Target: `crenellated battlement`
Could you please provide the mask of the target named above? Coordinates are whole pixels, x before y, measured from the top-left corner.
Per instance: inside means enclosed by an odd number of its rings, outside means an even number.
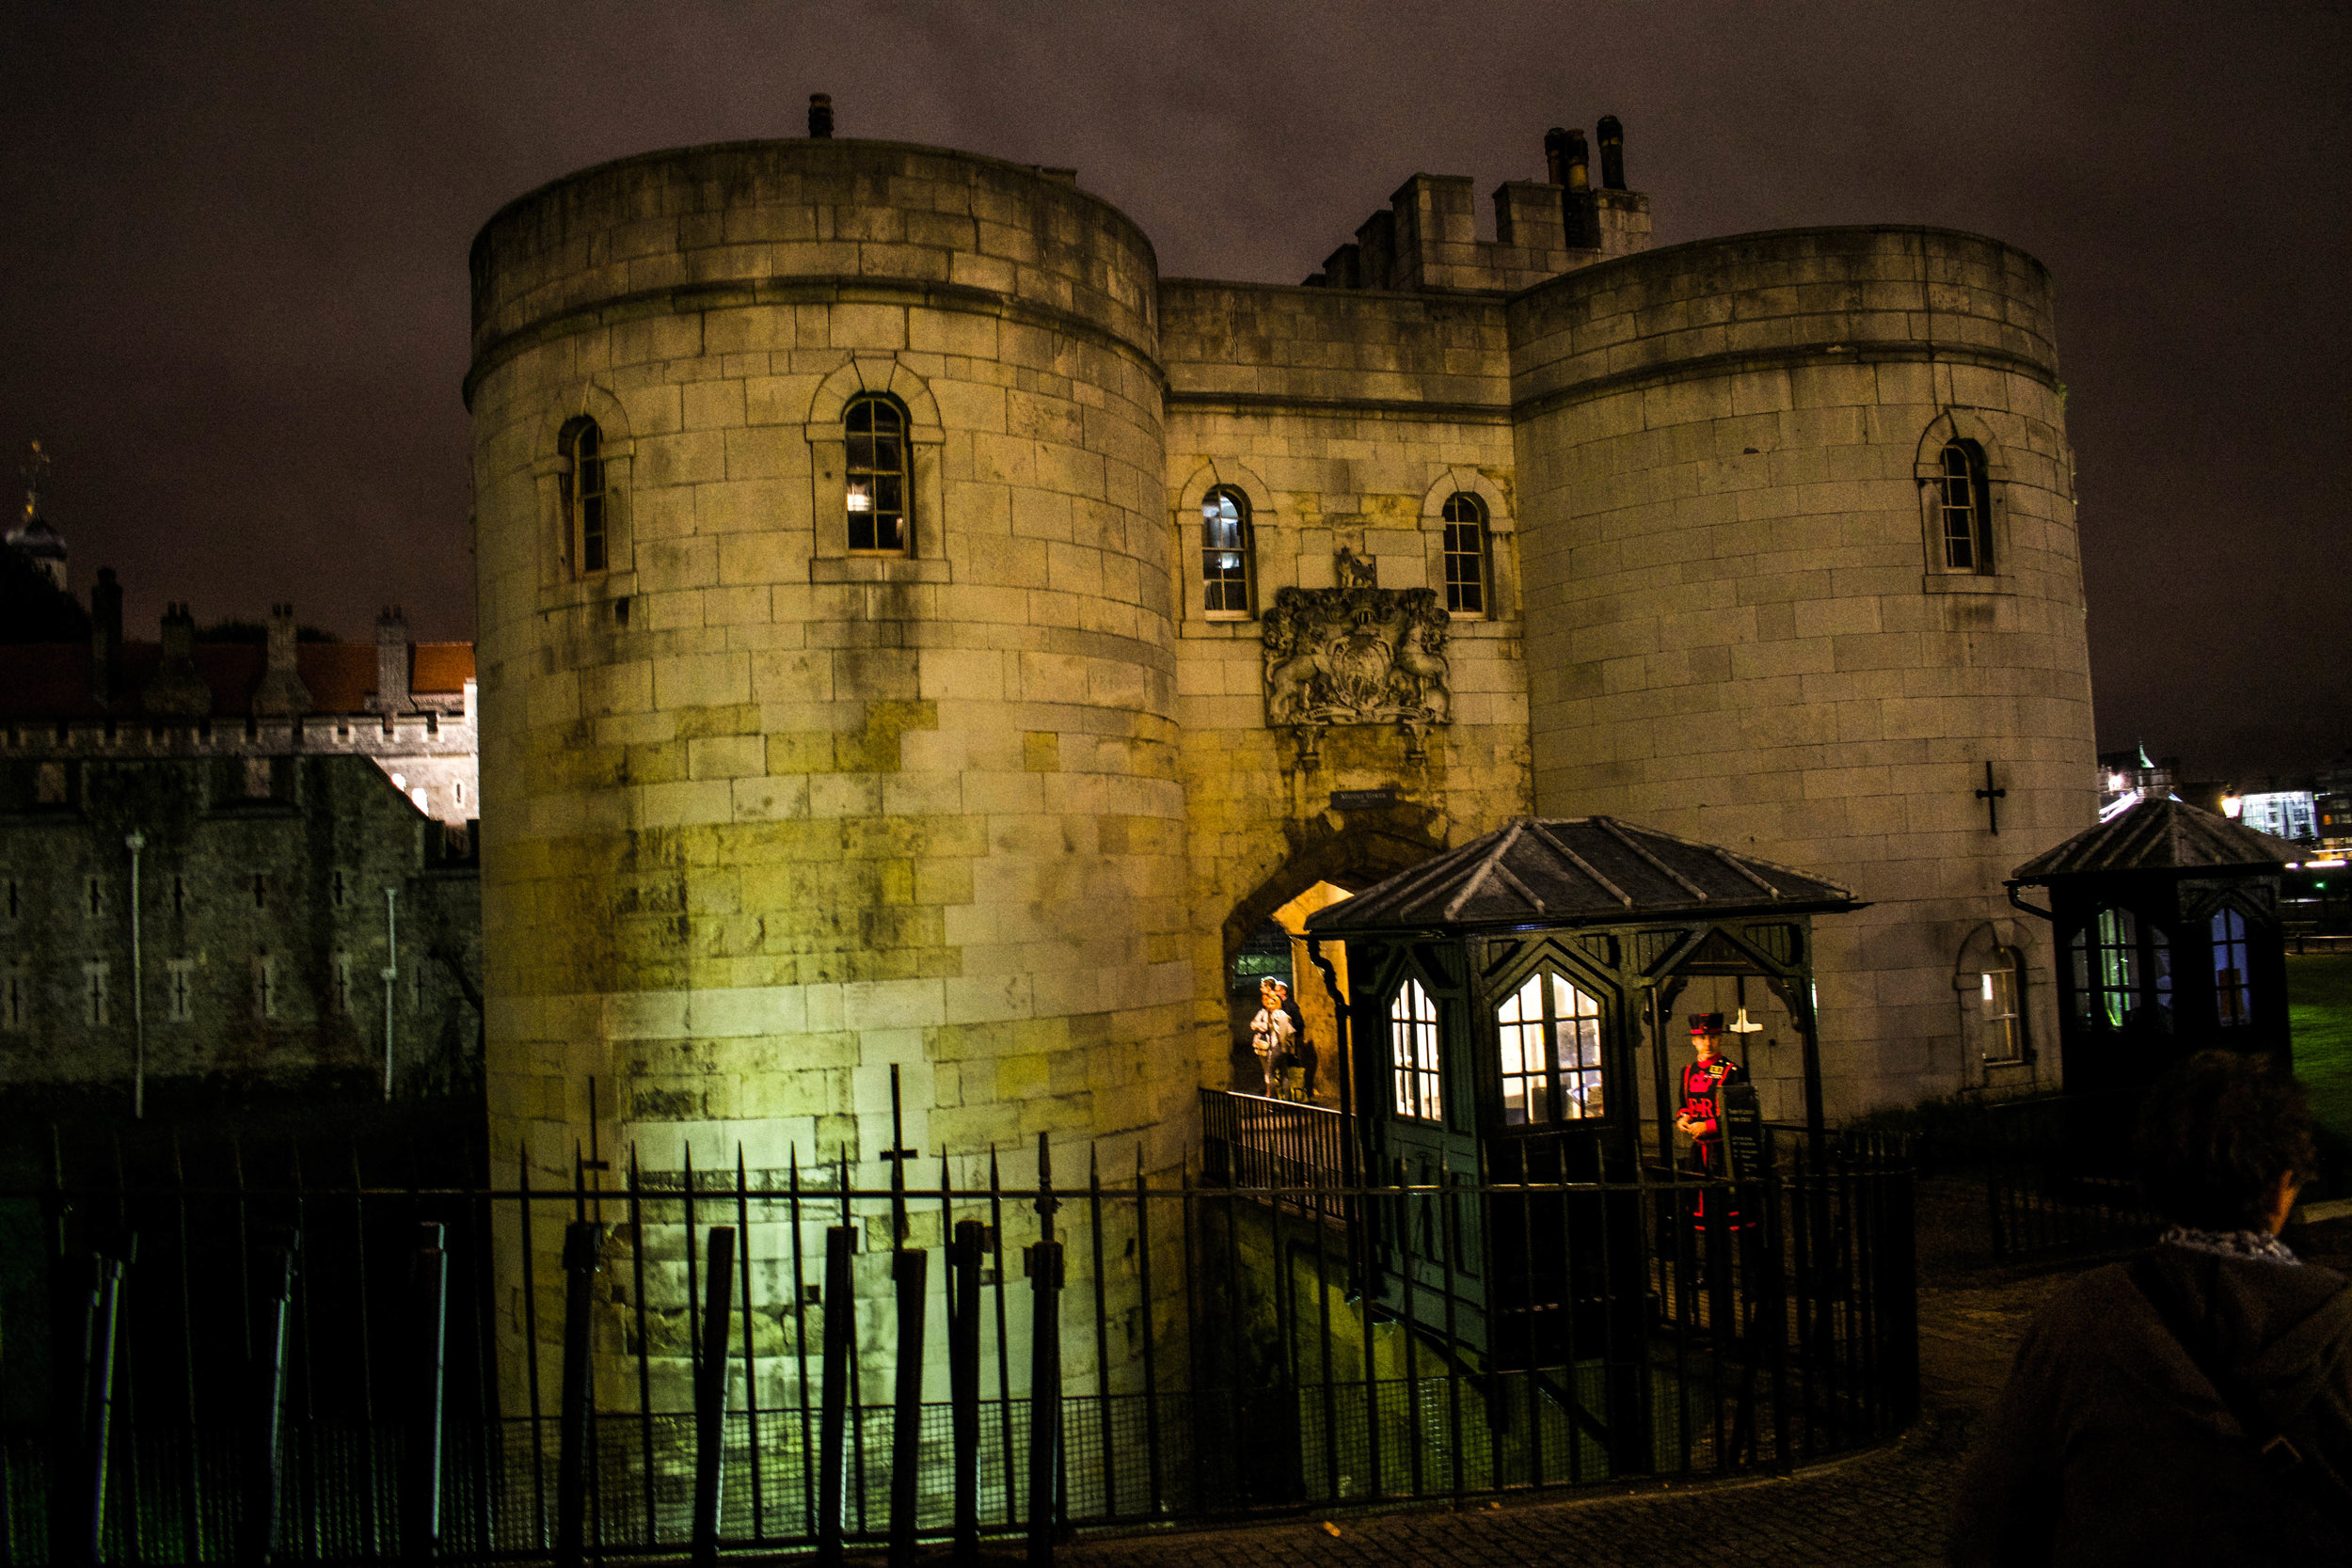
[[[1548,181],[1508,181],[1492,192],[1494,239],[1478,236],[1474,181],[1467,176],[1415,174],[1392,194],[1388,210],[1374,213],[1305,282],[1306,286],[1403,293],[1458,291],[1515,293],[1590,264],[1646,249],[1650,239],[1649,197],[1622,186],[1621,138],[1613,118],[1602,120],[1604,180],[1601,189],[1590,186],[1582,133],[1554,130],[1547,139]]]
[[[31,757],[101,756],[151,757],[208,755],[273,756],[297,752],[349,753],[377,757],[454,757],[473,755],[478,746],[471,716],[423,713],[385,718],[315,715],[298,718],[238,716],[190,721],[137,719],[87,719],[0,722],[0,752]]]

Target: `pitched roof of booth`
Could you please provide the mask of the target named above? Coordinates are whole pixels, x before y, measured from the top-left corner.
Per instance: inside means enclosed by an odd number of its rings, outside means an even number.
[[[2040,883],[2056,877],[2098,873],[2264,867],[2280,870],[2304,853],[2292,843],[2180,800],[2144,799],[2110,819],[2078,834],[2012,871],[2013,881]]]
[[[1375,930],[1590,923],[1762,910],[1812,912],[1863,908],[1842,885],[1777,863],[1603,816],[1567,819],[1520,818],[1312,914],[1306,923],[1311,935],[1339,937]]]

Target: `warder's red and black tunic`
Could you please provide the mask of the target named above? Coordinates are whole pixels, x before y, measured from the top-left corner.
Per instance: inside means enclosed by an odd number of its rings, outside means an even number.
[[[1694,1060],[1683,1069],[1681,1114],[1694,1137],[1693,1164],[1701,1173],[1719,1176],[1725,1173],[1716,1090],[1721,1085],[1741,1083],[1747,1078],[1743,1068],[1730,1058],[1719,1054],[1703,1061]],[[1708,1222],[1705,1194],[1694,1195],[1693,1224],[1703,1228]],[[1743,1224],[1736,1203],[1727,1205],[1725,1217],[1732,1229],[1741,1228]]]
[[[1744,1082],[1745,1070],[1728,1057],[1717,1055],[1704,1061],[1694,1061],[1683,1068],[1681,1115],[1690,1123],[1705,1165],[1711,1167],[1719,1156],[1721,1132],[1715,1093],[1719,1084]]]

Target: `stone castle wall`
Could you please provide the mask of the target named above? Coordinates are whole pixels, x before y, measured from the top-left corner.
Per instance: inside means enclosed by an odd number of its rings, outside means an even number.
[[[494,933],[491,1114],[564,1179],[590,1077],[603,1078],[608,1136],[674,1166],[687,1143],[767,1166],[842,1148],[867,1162],[889,1147],[888,1069],[903,1070],[913,1146],[967,1149],[1053,1135],[1152,1134],[1153,1169],[1172,1162],[1184,1092],[1160,1049],[1187,1002],[1169,584],[1160,522],[1160,387],[1151,350],[1156,286],[1149,244],[1111,208],[1035,169],[884,144],[813,142],[693,150],[594,169],[508,208],[478,243],[477,437],[486,750],[485,922]],[[905,561],[849,557],[841,546],[841,408],[863,388],[898,396],[914,420],[915,551]],[[585,408],[626,469],[626,548],[599,580],[550,570],[548,463],[562,419]]]
[[[1237,1056],[1222,976],[1236,946],[1281,904],[1320,879],[1357,888],[1529,809],[1525,691],[1503,314],[1498,300],[1175,281],[1163,285],[1162,343],[1168,377],[1168,499],[1183,609],[1177,663],[1193,908],[1190,941],[1203,1084],[1253,1087],[1254,1063]],[[1332,588],[1338,550],[1373,562],[1382,588],[1443,588],[1441,508],[1457,490],[1479,496],[1492,531],[1493,603],[1484,617],[1454,616],[1449,628],[1453,722],[1429,733],[1421,758],[1396,726],[1333,726],[1311,766],[1289,732],[1267,724],[1261,620],[1213,619],[1200,609],[1201,498],[1218,484],[1239,488],[1251,501],[1260,607],[1284,588]],[[1333,792],[1393,789],[1396,806],[1334,811]],[[1320,994],[1321,979],[1301,973],[1299,985]]]
[[[1194,1073],[1182,1039],[1190,1001],[1170,579],[1164,538],[1156,280],[1151,246],[1121,215],[1048,171],[889,144],[817,141],[691,150],[594,169],[509,207],[478,241],[475,415],[485,758],[485,924],[491,936],[488,1096],[494,1138],[527,1147],[534,1180],[568,1184],[576,1148],[632,1148],[649,1169],[848,1162],[861,1186],[889,1181],[894,1068],[903,1087],[907,1148],[958,1152],[957,1180],[985,1180],[984,1149],[1003,1148],[1008,1182],[1030,1180],[1040,1135],[1165,1177],[1186,1151]],[[845,545],[843,411],[861,392],[887,392],[911,420],[913,549],[904,560],[851,555]],[[580,414],[599,421],[609,460],[611,568],[582,577],[564,560],[559,435]],[[748,1239],[763,1302],[782,1302],[792,1238],[763,1221]],[[642,1238],[656,1299],[682,1300],[684,1259],[659,1231]],[[889,1239],[878,1238],[859,1265],[879,1282]],[[554,1286],[553,1232],[532,1265]]]
[[[688,149],[590,169],[511,204],[476,241],[475,433],[490,1109],[495,1148],[527,1147],[532,1182],[569,1185],[576,1148],[634,1148],[649,1168],[850,1161],[854,1180],[886,1182],[893,1068],[905,1087],[905,1142],[927,1154],[1021,1146],[1004,1174],[1022,1183],[1035,1139],[1103,1143],[1106,1169],[1170,1173],[1195,1145],[1194,1089],[1242,1082],[1225,974],[1238,944],[1317,880],[1359,887],[1519,814],[1615,813],[1849,881],[1873,909],[1822,925],[1820,985],[1833,1112],[1975,1082],[1963,956],[2008,944],[2032,954],[2038,1040],[2049,1050],[2048,954],[2000,896],[2005,868],[2084,824],[2091,742],[2072,499],[2043,273],[1994,241],[1908,228],[1768,234],[1646,253],[1646,198],[1597,192],[1598,247],[1551,246],[1557,187],[1505,186],[1512,233],[1476,240],[1464,182],[1415,177],[1375,238],[1419,269],[1295,288],[1160,279],[1148,239],[1062,173],[898,144],[814,140]],[[1343,550],[1384,590],[1442,589],[1444,500],[1474,493],[1492,529],[1489,607],[1447,626],[1446,721],[1293,725],[1269,719],[1264,617],[1283,591],[1334,588]],[[850,554],[843,523],[844,408],[869,391],[894,397],[911,420],[913,548],[904,559]],[[1952,435],[1982,444],[1992,478],[1994,573],[1941,572],[1924,480]],[[561,432],[585,415],[604,435],[610,564],[584,575],[567,558]],[[1201,602],[1201,499],[1221,484],[1248,499],[1256,578],[1250,613],[1210,613]],[[1975,794],[1989,760],[2006,795],[1998,837]]]
[[[2047,941],[2009,907],[2000,883],[2011,865],[2090,823],[2092,734],[2072,476],[2053,342],[2050,282],[2039,262],[2000,243],[1945,230],[1796,230],[1686,245],[1588,269],[1519,296],[1511,305],[1537,807],[1549,816],[1608,812],[1788,862],[1849,883],[1872,909],[1820,926],[1824,1064],[1833,1116],[1982,1080],[1965,1050],[1975,974],[1958,974],[1963,946],[1985,926],[2031,955],[2033,1030],[2054,1072],[2055,1023]],[[1992,572],[1944,571],[1927,478],[1953,435],[1980,442],[1991,469]],[[1988,761],[2005,798],[1996,836],[1979,797]],[[1994,1069],[1995,1082],[2030,1082],[2023,1068]]]
[[[112,753],[49,760],[0,755],[0,1087],[119,1091],[127,1104],[140,1049],[149,1085],[234,1091],[373,1092],[385,1070],[388,940],[397,974],[390,1001],[395,1088],[403,1100],[470,1088],[480,1069],[479,1021],[469,990],[480,966],[472,863],[448,854],[443,827],[424,816],[366,755],[178,751],[125,744]],[[135,945],[130,835],[140,835]],[[386,890],[396,894],[389,928]]]
[[[1202,1083],[1229,1081],[1222,971],[1241,935],[1318,878],[1361,883],[1518,812],[1617,812],[1843,876],[1877,907],[1824,931],[1833,1099],[1843,1107],[1974,1081],[1962,949],[2036,944],[1997,893],[2009,862],[2083,821],[2089,694],[2046,276],[1995,242],[1911,228],[1749,236],[1645,254],[1646,198],[1605,191],[1599,249],[1552,245],[1556,187],[1504,186],[1511,232],[1477,239],[1467,182],[1417,175],[1375,226],[1382,277],[1298,289],[1158,279],[1147,239],[1061,173],[893,144],[815,141],[691,149],[594,168],[513,203],[474,250],[485,693],[491,735],[488,926],[535,938],[493,945],[493,1117],[561,1175],[596,1080],[606,1129],[669,1164],[696,1134],[778,1164],[788,1150],[880,1150],[887,1066],[906,1073],[919,1144],[1150,1131],[1155,1168],[1182,1155],[1189,1076],[1143,1065],[1172,1029]],[[1442,586],[1440,507],[1457,488],[1480,495],[1493,530],[1490,609],[1449,626],[1453,720],[1427,736],[1343,724],[1310,741],[1267,721],[1261,618],[1209,615],[1200,603],[1200,497],[1223,483],[1250,499],[1259,611],[1283,589],[1329,587],[1343,547],[1391,588]],[[850,557],[839,539],[839,410],[859,390],[888,390],[914,420],[915,547],[910,560]],[[1940,572],[1924,478],[1951,435],[1979,441],[1992,465],[1994,572]],[[576,578],[559,543],[557,432],[580,413],[599,420],[612,474],[612,569]],[[1988,761],[2006,794],[1996,837],[1976,795]],[[1332,810],[1332,793],[1382,789],[1394,804]],[[2046,982],[2028,989],[2039,1039],[2049,1040]]]

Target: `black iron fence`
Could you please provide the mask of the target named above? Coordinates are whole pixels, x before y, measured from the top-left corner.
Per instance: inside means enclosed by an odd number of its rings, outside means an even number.
[[[1291,1106],[1232,1130],[1295,1141],[1277,1153],[1228,1137],[1213,1185],[1181,1171],[1069,1174],[1048,1149],[898,1164],[887,1185],[857,1185],[854,1167],[655,1171],[583,1162],[576,1187],[386,1186],[171,1174],[146,1180],[66,1179],[0,1197],[0,1226],[22,1241],[0,1281],[0,1562],[712,1560],[721,1548],[814,1549],[828,1560],[850,1544],[1018,1545],[1041,1561],[1071,1528],[1792,1465],[1890,1435],[1916,1411],[1909,1170],[1866,1150],[1810,1164],[1791,1151],[1738,1184],[1680,1177],[1557,1182],[1335,1183],[1327,1124]]]
[[[1956,1157],[1980,1162],[1985,1180],[1988,1225],[1994,1255],[2011,1259],[2129,1249],[2151,1243],[2162,1225],[2141,1202],[2129,1158],[2128,1132],[2135,1115],[2133,1107],[2080,1096],[2049,1096],[1984,1104]]]

